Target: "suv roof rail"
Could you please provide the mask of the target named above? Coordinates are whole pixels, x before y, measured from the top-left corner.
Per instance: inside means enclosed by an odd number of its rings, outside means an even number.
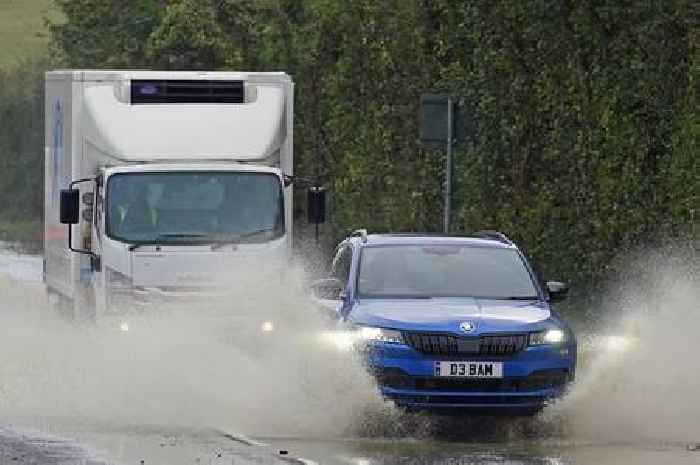
[[[473,233],[473,236],[478,237],[490,239],[494,239],[506,244],[512,245],[513,243],[505,234],[499,231],[495,230],[480,230]]]
[[[361,237],[362,242],[366,244],[367,240],[368,233],[366,229],[358,229],[356,230],[355,230],[349,234],[349,237]]]

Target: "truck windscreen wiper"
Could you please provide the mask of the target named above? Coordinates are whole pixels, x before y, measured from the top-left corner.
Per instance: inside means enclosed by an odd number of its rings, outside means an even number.
[[[160,238],[167,238],[165,239],[174,238],[203,238],[207,237],[207,235],[202,233],[161,233],[157,236]]]
[[[157,235],[158,239],[202,239],[207,237],[207,235],[202,233],[176,233],[161,233]],[[150,241],[144,242],[134,243],[128,246],[128,250],[131,251],[137,250],[138,248],[149,245],[158,246],[159,244],[157,242]]]
[[[229,236],[222,240],[218,240],[211,244],[211,250],[216,250],[230,244],[235,244],[259,235],[265,234],[273,232],[276,228],[267,228],[263,229],[251,231],[243,234]]]

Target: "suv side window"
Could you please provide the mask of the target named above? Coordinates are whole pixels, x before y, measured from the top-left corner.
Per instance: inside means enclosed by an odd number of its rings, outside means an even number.
[[[339,280],[344,284],[347,284],[349,277],[352,260],[352,246],[345,244],[339,249],[333,261],[331,269],[331,275]]]

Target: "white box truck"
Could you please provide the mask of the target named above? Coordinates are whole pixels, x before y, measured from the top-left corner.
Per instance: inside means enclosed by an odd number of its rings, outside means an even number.
[[[292,230],[293,110],[293,81],[284,73],[61,70],[46,72],[45,115],[45,281],[50,300],[76,316],[98,318],[151,302],[229,292],[234,284],[225,280],[230,270],[243,267],[269,268],[290,260]]]

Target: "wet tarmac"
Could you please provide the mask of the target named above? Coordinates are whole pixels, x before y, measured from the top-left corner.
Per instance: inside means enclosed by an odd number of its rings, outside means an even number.
[[[59,427],[54,424],[43,428],[11,427],[0,428],[0,464],[93,465],[120,464],[196,465],[310,463],[334,465],[524,465],[643,464],[700,464],[700,452],[691,450],[684,443],[597,443],[562,440],[525,440],[496,442],[450,441],[411,438],[367,439],[248,438],[211,429],[201,429],[148,426],[116,428],[112,425],[63,425]]]
[[[16,426],[0,428],[0,464],[27,465],[223,465],[239,464],[277,465],[296,460],[296,458],[244,437],[215,430],[208,429],[144,426],[85,425],[72,424],[63,420],[57,420],[39,430],[39,424],[34,427]]]
[[[507,441],[499,443],[472,442],[467,440],[461,442],[409,439],[398,440],[394,439],[364,439],[329,441],[316,441],[301,439],[268,439],[268,443],[275,449],[284,449],[295,455],[323,464],[335,465],[493,465],[605,465],[700,464],[700,452],[690,451],[684,443],[635,444],[627,443],[580,443],[564,441]]]

